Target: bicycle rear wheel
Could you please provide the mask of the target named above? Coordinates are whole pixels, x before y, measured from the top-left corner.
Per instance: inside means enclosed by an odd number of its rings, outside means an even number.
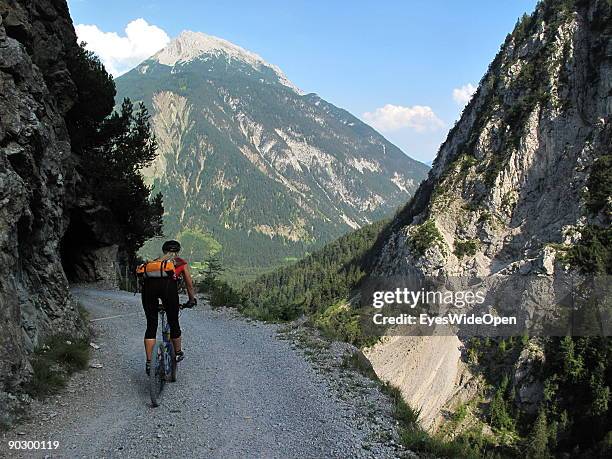
[[[169,369],[167,372],[169,382],[176,382],[177,367],[176,356],[175,350],[172,342],[168,342],[167,357],[169,357]]]
[[[157,342],[154,347],[152,355],[151,366],[149,378],[149,384],[150,396],[153,407],[159,406],[159,402],[160,400],[165,378],[165,364],[164,359],[165,357],[162,343]]]

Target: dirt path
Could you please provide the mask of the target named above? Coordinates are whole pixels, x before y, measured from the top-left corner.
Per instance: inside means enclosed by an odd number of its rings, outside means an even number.
[[[13,457],[220,457],[394,457],[394,446],[377,445],[375,450],[363,446],[372,430],[362,428],[364,420],[354,413],[347,414],[347,405],[339,399],[323,376],[317,373],[300,352],[287,340],[278,339],[276,326],[246,321],[226,311],[215,311],[205,307],[183,312],[181,319],[187,358],[180,364],[178,382],[166,386],[161,406],[153,409],[149,401],[142,346],[144,320],[139,297],[122,292],[78,288],[73,292],[88,310],[100,349],[92,351],[92,362],[102,362],[103,368],[93,368],[72,378],[66,390],[40,406],[32,420],[3,435],[0,455],[5,453]],[[58,440],[61,446],[55,451],[20,453],[7,451],[7,440]]]

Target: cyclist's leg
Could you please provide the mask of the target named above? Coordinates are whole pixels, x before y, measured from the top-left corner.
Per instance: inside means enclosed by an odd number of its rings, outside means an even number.
[[[177,284],[174,280],[169,280],[166,290],[166,294],[164,299],[164,303],[168,320],[168,323],[170,327],[170,333],[174,348],[177,354],[182,351],[181,342],[181,331],[179,321],[179,298]]]
[[[146,281],[146,283],[142,290],[142,301],[147,323],[144,339],[144,344],[147,362],[151,360],[152,353],[156,340],[158,321],[158,294],[156,286],[151,281]]]

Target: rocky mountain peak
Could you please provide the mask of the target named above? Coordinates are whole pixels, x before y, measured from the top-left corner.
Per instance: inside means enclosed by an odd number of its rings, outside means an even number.
[[[214,36],[188,30],[184,30],[165,47],[153,56],[153,59],[163,65],[174,66],[178,64],[186,63],[198,59],[204,59],[208,56],[217,57],[224,57],[229,61],[238,61],[249,65],[256,69],[260,70],[266,67],[274,71],[281,83],[301,94],[301,92],[284,74],[281,69],[274,65],[270,64],[257,54],[247,50],[227,40]]]

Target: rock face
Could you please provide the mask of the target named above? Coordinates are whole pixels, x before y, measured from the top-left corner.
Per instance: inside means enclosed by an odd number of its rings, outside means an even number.
[[[111,226],[112,219],[84,191],[75,167],[78,159],[73,156],[64,117],[78,97],[67,64],[67,57],[77,43],[66,3],[62,1],[27,1],[1,0],[0,5],[0,165],[0,321],[2,328],[0,343],[0,422],[9,422],[11,410],[19,403],[13,395],[32,373],[27,356],[50,334],[64,333],[75,336],[85,329],[69,290],[69,286],[62,262],[67,265],[70,258],[88,268],[88,276],[73,272],[75,280],[94,280],[96,276],[96,261],[86,261],[88,253],[116,243],[117,234],[110,232],[101,238],[95,224]],[[89,232],[85,234],[75,226],[77,220]]]
[[[227,263],[259,265],[298,256],[344,233],[389,214],[412,194],[429,168],[408,157],[374,130],[347,112],[312,94],[305,95],[292,84],[279,68],[264,61],[261,57],[224,40],[196,32],[183,32],[165,48],[117,80],[118,102],[124,97],[143,102],[151,110],[160,156],[147,172],[151,182],[164,194],[166,234],[173,235],[195,230],[207,233],[221,244],[221,255]]]
[[[609,166],[610,147],[612,143],[612,16],[610,2],[595,0],[588,2],[541,2],[532,16],[523,18],[508,37],[480,83],[478,90],[440,149],[429,176],[378,243],[377,256],[372,268],[373,275],[416,275],[470,278],[512,275],[524,291],[532,294],[534,301],[525,301],[521,313],[526,318],[538,307],[538,294],[551,287],[564,270],[560,257],[592,227],[610,231],[610,190],[597,190],[605,204],[594,211],[588,197],[589,179],[597,168]],[[426,381],[449,395],[456,391],[458,378],[445,373],[457,371],[452,365],[427,368],[412,359],[401,359],[396,362],[401,379],[379,362],[387,361],[380,353],[401,354],[406,343],[401,340],[379,345],[373,366],[400,386],[409,401],[417,388],[411,387],[411,381]],[[411,243],[425,225],[438,237],[423,252],[416,253]],[[432,343],[442,353],[455,350],[460,344],[455,336]],[[422,405],[431,414],[431,404],[423,400]],[[437,400],[437,412],[448,400]],[[525,393],[528,403],[536,395]],[[538,278],[537,284],[527,279]]]
[[[384,381],[389,381],[401,389],[404,397],[410,406],[420,408],[419,420],[423,426],[428,428],[433,425],[441,407],[454,396],[464,367],[460,359],[460,342],[457,337],[435,336],[422,337],[418,336],[390,336],[382,339],[380,343],[370,349],[366,349],[365,354],[380,379]]]

